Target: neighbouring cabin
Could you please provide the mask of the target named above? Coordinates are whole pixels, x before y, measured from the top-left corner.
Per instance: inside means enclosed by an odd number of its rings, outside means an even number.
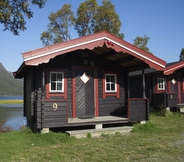
[[[153,69],[146,69],[145,72],[146,96],[149,100],[150,107],[156,108],[158,109],[166,107],[170,108],[176,112],[176,108],[182,106],[184,103],[184,61],[177,61],[179,62],[175,62],[166,64],[166,68],[162,71],[157,71]],[[130,92],[130,97],[140,97],[141,95],[140,91],[142,90],[142,86],[137,85],[141,85],[142,79],[140,75],[140,71],[136,71],[138,72],[132,72],[130,75],[130,85],[131,83]],[[133,90],[137,87],[137,91]]]
[[[166,62],[118,38],[113,35],[106,32],[102,32],[91,35],[64,42],[23,53],[24,60],[21,66],[14,74],[16,78],[24,78],[24,115],[27,119],[28,125],[32,130],[37,131],[47,128],[54,128],[71,127],[104,124],[129,123],[149,120],[149,115],[148,109],[149,107],[148,100],[144,95],[136,98],[131,98],[129,91],[129,72],[150,67],[151,67],[157,70],[163,70]],[[142,94],[145,94],[144,89],[141,90]],[[144,81],[140,84],[144,86]]]

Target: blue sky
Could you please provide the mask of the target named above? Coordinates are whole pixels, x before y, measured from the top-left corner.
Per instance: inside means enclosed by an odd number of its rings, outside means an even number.
[[[148,44],[150,51],[156,56],[168,62],[178,61],[181,50],[184,46],[184,18],[183,14],[184,0],[112,0],[112,2],[115,6],[115,9],[120,18],[122,24],[121,31],[125,36],[124,40],[130,43],[133,43],[133,40],[138,36],[142,36],[146,35],[150,37]],[[0,61],[8,71],[15,71],[19,68],[23,61],[22,55],[21,53],[43,47],[42,43],[40,40],[40,36],[42,32],[47,30],[47,26],[49,22],[48,19],[49,14],[53,11],[54,12],[61,8],[65,4],[67,3],[72,5],[72,9],[75,13],[81,2],[83,2],[86,0],[47,0],[46,6],[42,9],[38,9],[38,7],[32,6],[32,11],[34,12],[34,16],[31,20],[27,20],[27,31],[21,32],[19,36],[14,36],[11,32],[7,31],[2,31],[4,26],[0,23]],[[78,37],[75,31],[71,32],[72,39]],[[98,0],[98,4],[101,5],[102,0]]]

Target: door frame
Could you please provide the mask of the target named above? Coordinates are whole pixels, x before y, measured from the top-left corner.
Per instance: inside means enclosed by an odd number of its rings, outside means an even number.
[[[76,118],[76,80],[75,76],[76,78],[76,73],[74,72],[78,69],[87,70],[93,70],[94,72],[94,101],[95,113],[94,113],[96,117],[99,115],[98,110],[98,67],[82,66],[73,66],[72,69],[72,118]]]
[[[181,104],[182,102],[182,86],[181,83],[182,85],[181,79],[178,75],[178,99],[177,104]]]
[[[170,75],[168,78],[168,93],[171,94],[176,94],[176,98],[177,96],[176,100],[176,104],[180,104],[182,102],[181,99],[182,95],[181,97],[181,84],[180,77],[177,75]],[[172,81],[172,78],[176,78],[177,79],[176,84],[176,89],[177,87],[176,92],[171,92],[170,88],[171,89],[172,82],[171,84]]]

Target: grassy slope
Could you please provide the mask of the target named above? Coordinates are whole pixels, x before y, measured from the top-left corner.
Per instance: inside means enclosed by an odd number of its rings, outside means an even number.
[[[14,95],[18,96],[23,94],[23,82],[21,80],[17,79],[16,79],[5,69],[1,63],[0,64],[0,96],[5,95],[10,96]]]
[[[23,100],[0,100],[0,104],[23,104]]]
[[[84,161],[84,162],[88,161],[95,162],[93,161],[105,162],[109,161],[116,162],[121,162],[119,161],[128,162],[146,162],[150,161],[155,162],[177,162],[184,161],[184,115],[173,115],[171,114],[166,117],[162,117],[151,115],[151,119],[146,125],[142,125],[136,124],[134,130],[131,134],[127,135],[116,134],[115,136],[102,135],[101,137],[97,138],[87,138],[79,139],[71,138],[64,134],[60,133],[55,133],[51,132],[48,134],[33,134],[27,129],[23,131],[17,131],[6,133],[0,133],[0,153],[1,161],[12,161],[25,162],[35,161],[39,162],[60,161],[68,162],[73,161],[79,162]]]

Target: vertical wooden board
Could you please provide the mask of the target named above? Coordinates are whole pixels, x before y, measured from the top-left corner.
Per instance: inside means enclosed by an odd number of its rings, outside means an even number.
[[[68,107],[67,111],[69,119],[70,118],[72,117],[72,70],[70,70],[67,72],[67,76],[66,76],[68,80],[67,83],[67,91],[68,89],[67,95]]]

